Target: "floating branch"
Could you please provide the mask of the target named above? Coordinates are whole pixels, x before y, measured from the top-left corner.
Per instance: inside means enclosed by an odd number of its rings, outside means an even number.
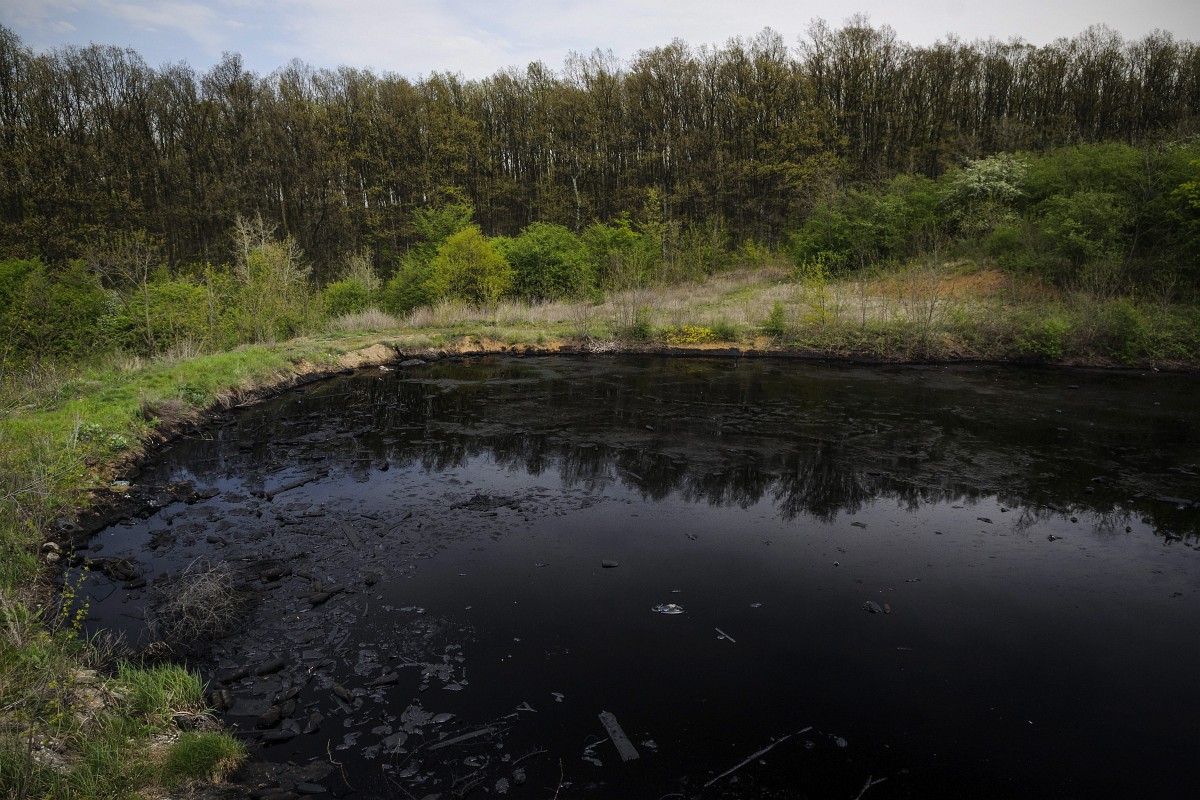
[[[732,774],[756,759],[766,754],[776,746],[793,737],[804,733],[811,730],[811,726],[803,729],[793,734],[787,734],[767,745],[749,756],[738,764],[713,778],[704,784],[703,788],[707,788],[718,781]]]

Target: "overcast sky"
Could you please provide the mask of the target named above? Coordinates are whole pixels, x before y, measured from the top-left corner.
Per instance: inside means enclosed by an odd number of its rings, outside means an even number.
[[[224,51],[240,52],[248,69],[266,75],[295,57],[319,67],[354,66],[416,78],[434,71],[460,72],[471,78],[485,77],[500,69],[540,60],[557,71],[570,51],[612,50],[622,60],[678,37],[693,45],[722,44],[735,35],[748,38],[769,25],[793,47],[816,17],[838,26],[855,11],[868,14],[873,24],[892,26],[902,41],[927,45],[951,32],[966,40],[1017,37],[1039,45],[1101,22],[1134,39],[1160,28],[1184,40],[1200,40],[1200,3],[1195,0],[795,0],[592,0],[586,3],[575,0],[301,0],[0,0],[0,23],[14,30],[27,47],[40,52],[64,45],[96,43],[131,47],[154,66],[183,60],[202,71],[218,61]]]

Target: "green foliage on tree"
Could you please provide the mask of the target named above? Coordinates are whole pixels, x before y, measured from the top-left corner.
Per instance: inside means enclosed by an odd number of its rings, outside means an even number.
[[[1029,165],[1025,158],[1009,153],[1001,153],[967,162],[962,168],[950,173],[945,182],[943,201],[946,216],[960,235],[966,237],[986,237],[1002,226],[1010,225],[1018,219],[1019,209],[1026,196]]]
[[[397,314],[403,314],[421,306],[429,304],[433,298],[428,289],[428,284],[432,274],[432,259],[426,261],[411,255],[402,259],[395,273],[387,282],[383,290],[383,305],[386,311]]]
[[[439,248],[431,264],[431,273],[427,286],[430,295],[436,299],[446,298],[484,307],[493,305],[510,290],[514,277],[512,267],[492,243],[488,241],[477,226],[471,225],[448,238]]]
[[[620,294],[622,326],[633,325],[653,285],[699,278],[732,264],[767,266],[785,249],[800,268],[831,276],[944,248],[1087,290],[1195,297],[1200,290],[1200,144],[1194,138],[1200,47],[1159,33],[1128,41],[1102,26],[1044,46],[1000,42],[905,44],[892,29],[855,16],[838,29],[815,22],[795,50],[775,31],[699,49],[680,41],[642,51],[625,63],[601,52],[570,58],[560,73],[540,64],[474,81],[438,72],[417,80],[350,69],[317,69],[296,61],[268,76],[256,75],[233,53],[203,72],[182,64],[152,67],[132,51],[98,44],[35,54],[0,25],[0,313],[7,350],[27,359],[83,357],[97,348],[118,347],[154,357],[182,347],[220,348],[303,333],[321,318],[374,306],[401,314],[447,295],[487,304],[503,293],[533,300]],[[442,251],[471,226],[512,268],[511,286],[490,257],[470,266]]]
[[[452,236],[470,226],[475,214],[474,206],[465,200],[422,208],[413,212],[412,227],[420,244],[417,246],[435,249]]]
[[[53,270],[35,261],[18,268],[25,273],[19,285],[12,279],[18,270],[13,267],[8,273],[12,295],[2,321],[8,333],[5,358],[15,362],[35,362],[64,357],[77,357],[102,349],[106,343],[101,335],[100,321],[107,311],[108,298],[95,274],[80,260],[73,260],[60,269]]]
[[[0,261],[0,319],[3,319],[22,291],[30,273],[36,270],[44,268],[39,259],[6,259]]]
[[[559,72],[539,63],[474,81],[437,71],[417,80],[349,68],[320,69],[295,61],[266,76],[254,74],[235,53],[202,71],[181,63],[154,67],[130,50],[100,44],[35,53],[0,25],[0,253],[64,264],[115,232],[146,232],[172,272],[200,263],[235,263],[237,254],[226,234],[239,217],[258,217],[305,253],[320,284],[335,280],[343,254],[367,249],[376,267],[390,274],[415,244],[442,242],[471,218],[455,212],[474,205],[482,230],[514,237],[533,220],[566,226],[579,235],[593,222],[629,213],[660,246],[655,275],[674,279],[690,273],[677,244],[693,226],[724,231],[735,244],[751,239],[775,249],[833,189],[873,189],[904,173],[929,178],[1006,153],[1043,153],[1066,144],[1155,143],[1195,130],[1198,45],[1159,32],[1131,41],[1101,26],[1039,47],[1020,42],[944,40],[919,46],[902,42],[892,29],[855,16],[839,28],[817,21],[793,48],[785,35],[769,30],[715,47],[693,47],[680,40],[643,50],[626,62],[602,53],[571,57]]]
[[[1200,273],[1200,159],[1187,161],[1190,170],[1195,177],[1178,184],[1171,192],[1167,214],[1177,228],[1175,239],[1178,247],[1185,254],[1192,267],[1190,271],[1193,275]]]
[[[1130,209],[1121,196],[1111,191],[1085,189],[1069,194],[1055,194],[1041,203],[1037,213],[1038,222],[1050,249],[1072,273],[1090,262],[1121,260],[1129,243]]]
[[[833,274],[849,268],[859,268],[874,261],[895,260],[913,256],[936,240],[944,223],[938,213],[939,196],[936,183],[919,176],[899,176],[879,190],[851,190],[835,196],[832,201],[816,209],[800,228],[789,237],[789,251],[798,266],[819,259]]]
[[[581,237],[589,270],[595,277],[596,286],[609,290],[618,290],[645,285],[652,278],[654,265],[659,257],[660,243],[634,230],[628,215],[621,215],[611,224],[593,223],[584,230]]]
[[[437,297],[431,292],[430,283],[433,276],[432,264],[440,246],[452,236],[471,226],[475,208],[468,203],[459,201],[425,207],[414,211],[412,226],[418,239],[401,259],[394,274],[382,289],[382,305],[391,313],[402,314],[431,303]]]

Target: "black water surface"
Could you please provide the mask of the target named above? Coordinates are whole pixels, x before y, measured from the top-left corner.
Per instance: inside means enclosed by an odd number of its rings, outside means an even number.
[[[145,613],[161,609],[185,570],[220,566],[241,586],[242,610],[231,635],[194,650],[192,661],[232,705],[224,719],[245,734],[285,788],[305,779],[349,797],[854,797],[874,778],[866,797],[1184,797],[1194,792],[1193,750],[1200,739],[1200,508],[1200,384],[1194,376],[1010,369],[828,366],[771,361],[630,359],[490,358],[342,377],[240,413],[203,434],[179,441],[148,464],[138,482],[152,487],[185,481],[220,493],[111,527],[97,536],[98,556],[129,558],[150,584],[137,590],[92,577],[93,622],[146,644]],[[640,757],[624,763],[599,714],[612,713]],[[662,603],[682,606],[683,614],[655,613]]]

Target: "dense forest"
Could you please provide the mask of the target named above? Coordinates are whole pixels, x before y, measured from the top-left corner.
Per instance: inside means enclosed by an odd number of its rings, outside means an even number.
[[[893,30],[856,16],[837,29],[817,21],[793,48],[772,30],[716,47],[673,42],[623,61],[601,51],[570,57],[558,73],[538,62],[477,81],[437,72],[417,80],[347,68],[317,69],[296,60],[266,77],[247,71],[235,53],[201,74],[185,63],[149,67],[134,51],[97,45],[33,54],[9,29],[0,30],[0,306],[28,352],[72,352],[107,335],[107,342],[155,353],[176,328],[210,340],[221,306],[246,305],[239,330],[224,325],[223,343],[292,333],[287,316],[311,301],[331,310],[359,307],[367,296],[398,312],[447,294],[480,303],[508,293],[533,298],[586,294],[622,284],[632,272],[668,280],[713,271],[746,247],[762,248],[843,270],[966,241],[1008,266],[1066,281],[1097,270],[1131,284],[1162,278],[1189,291],[1196,287],[1200,232],[1200,47],[1160,32],[1132,42],[1102,25],[1050,44],[946,39],[927,47],[899,42]],[[482,264],[485,275],[455,275],[455,263]],[[314,301],[299,285],[337,288]],[[37,325],[56,303],[63,320]],[[67,333],[66,318],[91,320]]]

